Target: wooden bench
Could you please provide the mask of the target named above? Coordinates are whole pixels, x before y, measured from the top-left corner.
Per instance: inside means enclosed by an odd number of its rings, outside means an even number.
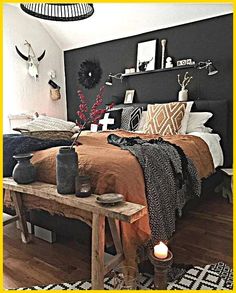
[[[104,276],[114,268],[118,266],[121,262],[125,260],[119,228],[119,221],[123,221],[129,223],[135,222],[147,213],[146,207],[141,205],[129,202],[123,202],[113,206],[102,206],[96,202],[96,194],[86,198],[79,198],[74,195],[62,195],[58,194],[55,185],[38,182],[26,185],[18,184],[11,178],[3,178],[3,184],[4,194],[9,192],[16,211],[16,216],[13,220],[19,220],[19,225],[21,230],[22,240],[24,243],[28,243],[30,239],[27,228],[24,210],[28,208],[24,203],[24,196],[30,195],[45,201],[53,201],[64,206],[71,207],[92,213],[92,242],[91,273],[91,277],[92,289],[104,289]],[[105,230],[105,217],[107,217],[113,240],[116,251],[116,255],[107,263],[104,262]],[[30,210],[35,207],[30,206]],[[11,221],[6,224],[12,223],[13,219]]]

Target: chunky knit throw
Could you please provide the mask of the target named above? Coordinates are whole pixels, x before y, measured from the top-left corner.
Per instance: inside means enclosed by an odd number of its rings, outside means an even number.
[[[142,168],[144,175],[147,201],[148,205],[150,225],[152,236],[152,243],[154,244],[161,240],[164,241],[169,239],[175,230],[176,211],[181,215],[182,209],[187,200],[192,197],[200,195],[201,187],[200,181],[195,167],[190,159],[186,158],[181,148],[162,139],[162,138],[147,141],[139,138],[123,138],[113,134],[108,137],[108,142],[120,147],[124,150],[129,150],[138,160]]]

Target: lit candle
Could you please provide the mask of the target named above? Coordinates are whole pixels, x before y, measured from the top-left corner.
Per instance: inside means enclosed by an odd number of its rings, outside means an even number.
[[[154,246],[154,253],[155,257],[160,258],[158,259],[163,259],[167,258],[168,252],[168,247],[162,242],[158,243],[160,244]]]

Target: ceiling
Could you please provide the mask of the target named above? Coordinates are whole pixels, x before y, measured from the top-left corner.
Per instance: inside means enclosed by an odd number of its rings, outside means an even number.
[[[233,12],[233,6],[230,4],[206,4],[202,3],[186,4],[174,3],[176,4],[148,3],[94,3],[95,13],[89,18],[81,21],[71,22],[58,22],[39,20],[44,27],[62,50],[67,50],[86,46],[106,41],[134,35],[150,31],[200,20]],[[27,15],[22,11],[25,17],[32,17]]]

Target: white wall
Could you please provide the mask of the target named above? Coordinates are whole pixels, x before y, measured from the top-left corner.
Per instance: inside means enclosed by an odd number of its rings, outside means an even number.
[[[67,50],[77,48],[102,42],[130,36],[151,31],[188,23],[209,18],[226,14],[233,12],[233,5],[225,3],[95,3],[94,6],[95,11],[93,15],[87,19],[76,22],[57,22],[41,20],[44,26],[57,42],[63,50]]]
[[[66,105],[63,57],[63,52],[41,24],[35,19],[24,14],[16,6],[4,4],[3,47],[3,93],[4,133],[9,132],[8,115],[26,112],[33,112],[46,113],[47,115],[64,119],[66,118]],[[36,82],[27,72],[27,66],[25,61],[16,54],[15,45],[19,48],[21,52],[27,55],[27,47],[23,45],[26,39],[31,44],[37,56],[41,55],[45,48],[46,54],[44,58],[40,63],[39,68],[39,78]],[[61,87],[61,92],[62,98],[57,101],[50,100],[49,93],[50,87],[48,83],[49,78],[48,73],[51,69],[55,70],[57,75],[55,80]]]
[[[95,3],[95,12],[92,17],[82,21],[65,23],[39,20],[26,14],[19,8],[19,4],[4,4],[4,32],[3,49],[4,59],[3,63],[4,97],[4,132],[8,132],[9,126],[7,116],[10,114],[15,114],[23,112],[37,112],[60,118],[66,118],[66,105],[63,54],[62,50],[67,50],[119,38],[190,22],[233,12],[232,4],[218,3],[214,4],[198,3],[191,4],[185,3],[170,3],[166,4],[160,3]],[[38,57],[46,48],[46,56],[41,62],[39,68],[40,79],[36,82],[28,75],[25,61],[18,56],[15,50],[15,44],[22,52],[27,53],[27,49],[24,45],[25,40],[29,41],[32,45]],[[52,69],[56,70],[57,76],[56,81],[61,87],[62,99],[58,101],[53,101],[49,98],[48,71]]]

